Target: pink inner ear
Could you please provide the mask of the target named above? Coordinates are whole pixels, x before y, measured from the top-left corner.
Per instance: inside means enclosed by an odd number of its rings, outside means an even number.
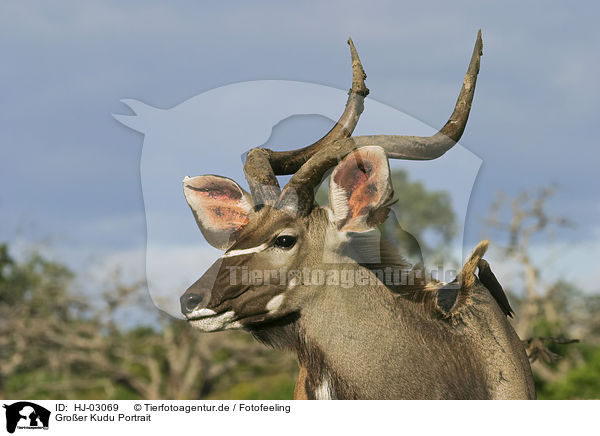
[[[239,201],[242,197],[242,193],[238,190],[231,187],[216,183],[208,183],[200,188],[191,188],[196,192],[206,194],[211,198],[216,200],[223,201]]]
[[[244,195],[244,191],[232,180],[222,177],[210,175],[184,179],[184,192],[187,200],[203,232],[220,232],[231,233],[239,230],[249,222],[252,206]]]
[[[223,186],[213,187],[207,186],[206,189],[202,189],[194,192],[193,194],[202,205],[202,210],[205,216],[206,224],[214,229],[229,230],[238,230],[249,222],[249,218],[246,210],[241,206],[240,201],[242,196],[240,192],[221,187]]]
[[[351,195],[348,203],[352,216],[360,216],[368,213],[368,208],[377,203],[379,199],[379,195],[377,187],[375,183],[370,183],[358,187]]]
[[[353,161],[348,165],[344,166],[336,175],[335,182],[346,190],[351,191],[355,189],[359,185],[367,180],[372,171],[372,168],[369,162],[361,162],[360,160],[357,162]]]
[[[379,201],[381,194],[378,189],[376,181],[372,179],[379,169],[377,162],[363,160],[359,154],[355,152],[354,159],[348,159],[345,165],[337,170],[333,181],[346,192],[349,198],[348,200],[349,216],[354,217],[360,216],[368,213],[368,208],[371,207]]]

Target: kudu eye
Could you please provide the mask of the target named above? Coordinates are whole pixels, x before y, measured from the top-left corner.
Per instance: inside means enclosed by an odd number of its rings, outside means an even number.
[[[297,240],[297,238],[293,236],[289,235],[279,235],[275,240],[274,245],[279,248],[285,249],[289,249],[293,247],[295,244]]]

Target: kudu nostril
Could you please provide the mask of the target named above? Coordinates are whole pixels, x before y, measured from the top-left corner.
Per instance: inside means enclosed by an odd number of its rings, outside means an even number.
[[[203,296],[200,294],[184,294],[180,300],[181,305],[181,309],[184,314],[187,314],[191,312],[195,309],[201,304],[203,300]]]
[[[213,264],[203,276],[190,286],[180,298],[180,305],[182,314],[188,315],[196,309],[205,307],[210,303],[213,288],[219,272],[222,261],[221,259]]]

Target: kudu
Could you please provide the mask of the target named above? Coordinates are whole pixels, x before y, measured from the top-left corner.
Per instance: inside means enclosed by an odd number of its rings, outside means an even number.
[[[521,343],[506,317],[512,313],[503,291],[483,257],[488,242],[478,244],[454,282],[448,284],[424,279],[422,264],[408,265],[403,255],[403,245],[386,242],[385,223],[389,222],[392,196],[388,158],[424,160],[439,158],[459,140],[465,127],[472,102],[482,51],[480,31],[454,112],[444,127],[432,137],[383,135],[351,137],[369,91],[364,84],[365,75],[353,43],[349,40],[353,71],[353,82],[345,109],[339,121],[322,139],[307,147],[293,151],[277,152],[257,147],[248,152],[244,168],[251,195],[230,179],[209,175],[183,179],[184,195],[207,242],[226,252],[180,299],[183,313],[191,325],[205,331],[244,329],[266,344],[296,351],[300,369],[294,397],[321,399],[529,399],[535,397],[529,363]],[[329,207],[317,207],[314,200],[315,190],[330,169]],[[384,275],[395,268],[412,274],[409,281],[389,283]],[[275,175],[294,174],[282,191]],[[341,276],[354,276],[354,286],[342,286]]]

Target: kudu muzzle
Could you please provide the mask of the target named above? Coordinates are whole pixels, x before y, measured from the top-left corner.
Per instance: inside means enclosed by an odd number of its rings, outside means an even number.
[[[184,316],[189,317],[193,312],[203,308],[207,308],[209,304],[222,266],[223,260],[219,259],[207,270],[205,274],[189,287],[180,298],[180,303],[181,311]]]

